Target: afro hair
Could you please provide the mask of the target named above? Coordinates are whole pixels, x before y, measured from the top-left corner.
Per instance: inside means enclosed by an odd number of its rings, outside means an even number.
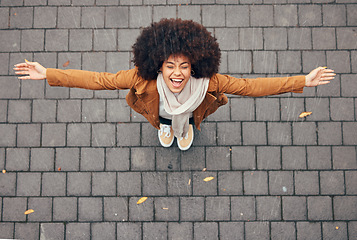
[[[133,51],[134,57],[133,61],[138,70],[138,75],[147,80],[152,80],[157,78],[158,72],[164,61],[168,59],[170,55],[177,55],[181,54],[187,57],[191,62],[194,77],[199,78],[205,77],[209,78],[218,72],[221,54],[217,40],[207,30],[204,26],[190,20],[183,20],[179,19],[162,19],[161,21],[151,24],[151,26],[144,28],[133,46]]]

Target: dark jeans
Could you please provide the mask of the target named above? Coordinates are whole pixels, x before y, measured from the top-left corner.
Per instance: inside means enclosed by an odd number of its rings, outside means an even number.
[[[169,125],[171,126],[172,124],[172,122],[171,124],[172,120],[160,117],[159,118],[161,124]],[[194,127],[194,119],[192,118],[189,119],[189,124],[192,124]]]

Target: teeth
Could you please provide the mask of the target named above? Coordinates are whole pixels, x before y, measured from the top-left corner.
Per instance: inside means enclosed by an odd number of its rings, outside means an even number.
[[[173,81],[178,82],[182,82],[184,80],[180,79],[170,79]]]

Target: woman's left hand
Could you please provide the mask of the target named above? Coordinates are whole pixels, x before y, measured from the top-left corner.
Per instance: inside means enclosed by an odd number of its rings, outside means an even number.
[[[330,69],[325,68],[327,67],[318,67],[310,72],[309,74],[305,76],[305,86],[308,87],[314,87],[330,83],[330,80],[333,80],[336,74],[335,75],[334,70]]]

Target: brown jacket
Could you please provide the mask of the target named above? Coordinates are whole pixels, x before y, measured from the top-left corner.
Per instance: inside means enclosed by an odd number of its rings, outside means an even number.
[[[131,89],[126,97],[127,103],[131,107],[137,112],[143,115],[155,128],[159,129],[159,96],[156,85],[156,80],[147,81],[137,75],[137,68],[120,71],[116,74],[108,73],[102,73],[79,70],[62,70],[47,68],[47,81],[52,86],[74,87],[95,90]],[[193,113],[194,121],[197,129],[200,129],[200,125],[203,119],[217,110],[220,106],[225,105],[228,101],[228,97],[223,93],[230,94],[259,97],[258,96],[275,95],[289,92],[302,93],[305,85],[305,76],[284,77],[272,78],[242,79],[226,75],[216,74],[211,77],[207,93],[205,98],[201,104]]]

